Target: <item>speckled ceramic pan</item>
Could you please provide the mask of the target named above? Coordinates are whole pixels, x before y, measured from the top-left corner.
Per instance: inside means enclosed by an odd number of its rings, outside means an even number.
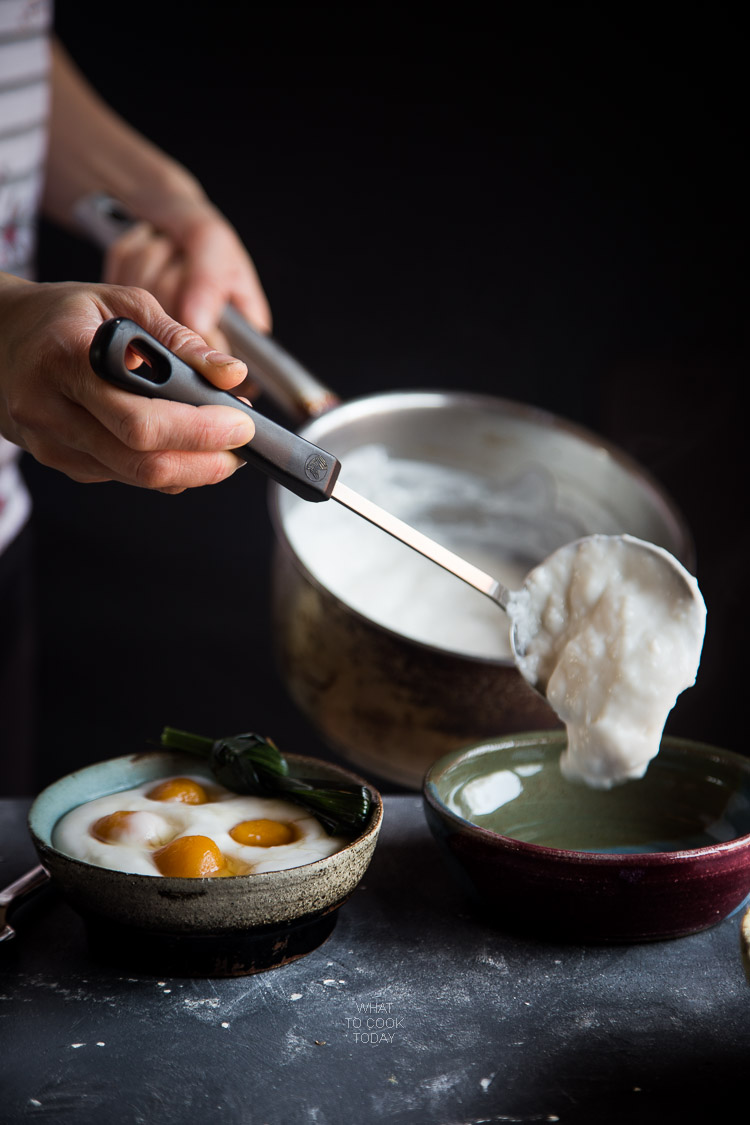
[[[29,829],[40,859],[63,896],[84,918],[92,948],[98,955],[133,967],[144,966],[199,975],[236,975],[273,967],[311,951],[332,931],[336,911],[354,891],[372,858],[382,819],[382,800],[369,785],[374,807],[365,833],[331,856],[290,869],[223,878],[176,878],[131,874],[106,869],[66,856],[51,845],[53,827],[67,811],[86,801],[173,774],[212,776],[198,758],[159,751],[113,759],[84,768],[53,783],[36,798],[29,813]],[[289,753],[287,759],[294,772],[302,776],[344,779],[366,785],[361,778],[330,764]]]
[[[706,929],[740,908],[750,892],[750,760],[735,753],[677,738],[666,738],[644,777],[602,792],[564,779],[558,765],[565,742],[564,732],[536,732],[483,743],[443,757],[426,774],[423,800],[427,821],[452,870],[480,908],[503,926],[543,937],[595,941],[640,941],[675,937]]]

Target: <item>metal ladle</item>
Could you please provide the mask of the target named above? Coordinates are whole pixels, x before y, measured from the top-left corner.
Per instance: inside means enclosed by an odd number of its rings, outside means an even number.
[[[317,502],[332,499],[432,561],[490,599],[511,616],[511,647],[514,660],[525,679],[543,696],[547,685],[531,681],[518,660],[523,656],[511,608],[522,596],[522,591],[511,591],[501,582],[348,487],[338,478],[342,466],[336,457],[265,417],[239,398],[212,385],[135,322],[121,317],[104,322],[95,333],[90,350],[91,367],[98,375],[122,389],[145,396],[195,405],[229,405],[249,415],[255,423],[255,434],[251,442],[233,452],[306,501]],[[634,550],[647,550],[662,563],[678,600],[699,597],[679,563],[663,549],[629,536],[615,536]],[[562,552],[575,550],[582,540],[561,547],[539,566],[544,566]],[[133,371],[126,365],[126,358],[134,352],[143,362]]]

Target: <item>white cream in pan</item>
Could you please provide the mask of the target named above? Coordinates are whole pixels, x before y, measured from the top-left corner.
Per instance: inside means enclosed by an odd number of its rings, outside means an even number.
[[[55,827],[52,840],[54,847],[70,856],[106,868],[144,875],[188,877],[221,877],[297,867],[332,854],[346,845],[346,839],[329,836],[318,820],[296,804],[276,799],[238,795],[201,777],[182,777],[150,782],[85,803],[67,813]]]
[[[490,600],[432,562],[335,503],[309,504],[285,495],[285,526],[294,551],[310,572],[337,598],[363,616],[412,640],[453,652],[491,660],[511,658],[507,620]],[[501,487],[490,477],[422,461],[391,456],[385,447],[366,445],[346,453],[341,474],[347,485],[511,588],[519,587],[533,562],[542,560],[554,549],[587,532],[583,521],[557,510],[554,482],[542,469],[525,471]],[[596,513],[605,531],[608,525],[604,513]]]

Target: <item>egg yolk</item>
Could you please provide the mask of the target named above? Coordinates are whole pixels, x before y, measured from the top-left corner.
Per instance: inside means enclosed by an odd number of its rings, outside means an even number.
[[[133,837],[138,837],[137,825],[143,814],[127,811],[117,811],[101,817],[95,821],[90,830],[92,836],[105,843],[117,843],[124,842]],[[138,842],[144,842],[140,838]]]
[[[293,841],[297,835],[294,827],[288,824],[268,819],[255,819],[241,822],[230,829],[229,835],[237,842],[244,845],[267,847],[285,845]]]
[[[208,797],[204,788],[198,783],[188,778],[170,778],[160,783],[146,794],[149,799],[161,801],[171,801],[194,805],[207,803]]]
[[[162,875],[169,877],[201,878],[220,874],[225,867],[224,857],[215,842],[209,838],[201,835],[179,837],[153,853],[155,863]]]

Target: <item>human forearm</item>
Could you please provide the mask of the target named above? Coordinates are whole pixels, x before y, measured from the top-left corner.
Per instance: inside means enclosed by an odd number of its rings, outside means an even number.
[[[235,230],[207,197],[198,181],[188,170],[141,135],[108,107],[77,69],[60,44],[53,45],[53,96],[47,181],[43,203],[45,214],[60,224],[75,227],[74,209],[80,199],[101,191],[120,201],[139,223],[108,249],[104,265],[105,281],[147,288],[170,314],[224,350],[229,346],[217,329],[224,306],[230,302],[261,331],[270,330],[272,314],[253,263]]]
[[[74,207],[81,198],[95,192],[105,192],[118,199],[136,216],[147,218],[156,225],[168,224],[170,215],[178,205],[201,208],[209,205],[202,188],[190,173],[135,130],[109,107],[92,88],[59,43],[53,43],[52,98],[47,178],[43,204],[44,213],[65,227],[74,225]]]

